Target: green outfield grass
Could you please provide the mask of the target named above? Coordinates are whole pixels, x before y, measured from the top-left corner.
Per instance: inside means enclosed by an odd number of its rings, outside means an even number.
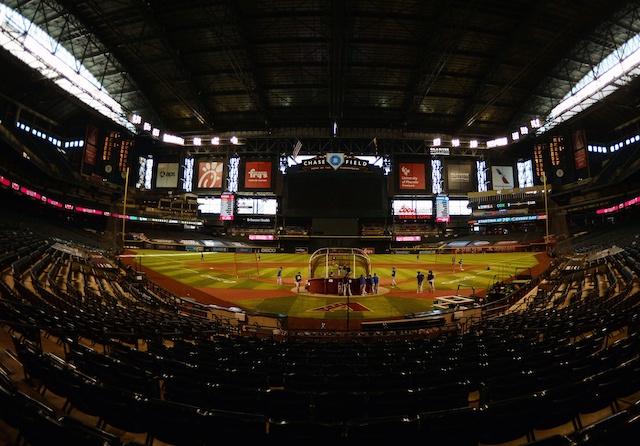
[[[323,319],[344,319],[346,312],[345,297],[337,296],[299,295],[294,292],[294,276],[299,270],[307,278],[309,254],[299,254],[261,253],[259,262],[253,254],[206,252],[203,259],[200,252],[148,250],[136,250],[129,253],[128,261],[135,260],[135,268],[143,267],[184,284],[185,290],[172,289],[173,293],[189,295],[188,287],[197,288],[241,308],[268,313],[285,314],[289,316]],[[536,253],[524,252],[458,255],[452,268],[452,254],[421,254],[419,258],[411,254],[370,254],[372,269],[380,278],[381,295],[351,296],[349,304],[352,319],[372,319],[419,313],[432,310],[433,298],[444,295],[484,295],[487,288],[496,282],[508,279],[518,274],[529,274],[538,264]],[[430,268],[436,274],[436,293],[429,293],[425,282],[425,291],[421,294],[416,293],[416,277],[418,269],[426,274]],[[284,285],[276,284],[277,270],[281,265],[283,269]],[[396,277],[397,287],[390,287],[391,271],[394,265],[397,271]],[[463,272],[456,262],[463,259]]]

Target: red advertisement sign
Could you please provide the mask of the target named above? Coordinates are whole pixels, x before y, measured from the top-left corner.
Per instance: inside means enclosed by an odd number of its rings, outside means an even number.
[[[426,190],[426,182],[425,165],[422,163],[399,163],[399,189],[404,190]]]
[[[267,189],[271,188],[271,174],[272,162],[251,162],[246,162],[245,177],[245,188],[256,188]]]
[[[93,126],[87,126],[87,132],[86,141],[84,155],[84,163],[94,166],[96,165],[97,158],[98,152],[98,129]]]
[[[586,144],[585,136],[584,131],[580,130],[572,134],[572,138],[574,151],[574,158],[575,168],[578,169],[584,168],[588,166]]]

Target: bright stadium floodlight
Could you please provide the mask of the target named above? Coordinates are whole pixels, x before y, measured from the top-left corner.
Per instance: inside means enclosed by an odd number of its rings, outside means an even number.
[[[499,147],[508,145],[508,141],[507,137],[501,137],[493,140],[487,141],[487,147],[490,148]]]
[[[164,133],[166,134],[163,134],[163,142],[179,145],[184,145],[184,138],[174,135],[168,134]]]

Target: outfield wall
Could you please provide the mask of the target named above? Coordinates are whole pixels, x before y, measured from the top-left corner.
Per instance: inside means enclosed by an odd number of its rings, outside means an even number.
[[[399,244],[393,244],[388,237],[347,237],[335,236],[329,237],[307,236],[294,236],[292,237],[282,237],[278,240],[272,241],[267,244],[248,244],[217,239],[207,240],[187,240],[187,244],[179,241],[159,240],[127,240],[124,244],[125,248],[201,252],[247,252],[270,253],[311,253],[327,247],[338,248],[355,248],[362,249],[371,254],[472,254],[514,252],[542,252],[553,249],[554,245],[548,245],[540,242],[521,244],[506,240],[497,240],[480,244],[479,242],[459,242],[447,240],[436,243],[419,245]]]

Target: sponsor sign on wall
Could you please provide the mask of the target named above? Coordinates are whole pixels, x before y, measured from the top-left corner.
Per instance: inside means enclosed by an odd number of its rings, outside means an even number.
[[[401,219],[431,219],[433,212],[433,201],[429,200],[393,200],[392,204],[393,210],[393,215]]]
[[[176,188],[178,183],[178,175],[179,163],[158,163],[158,167],[156,181],[156,187],[161,188]]]
[[[271,189],[271,178],[272,162],[268,161],[246,161],[245,178],[245,188],[250,189],[254,188],[265,189]]]
[[[399,190],[426,190],[426,180],[425,163],[399,163]]]
[[[446,163],[446,191],[448,194],[457,193],[467,193],[473,191],[472,172],[473,168],[471,162],[455,162],[451,161]]]
[[[198,188],[213,188],[217,189],[222,188],[223,182],[223,175],[224,165],[222,162],[214,161],[200,161],[198,164]]]
[[[572,138],[574,153],[574,158],[575,168],[578,169],[586,168],[588,166],[586,140],[585,135],[583,129],[572,134]]]
[[[94,166],[96,165],[98,150],[98,129],[93,126],[88,126],[85,146],[84,163]]]
[[[493,190],[514,189],[514,185],[513,166],[492,166],[491,170],[492,174],[492,186]]]

